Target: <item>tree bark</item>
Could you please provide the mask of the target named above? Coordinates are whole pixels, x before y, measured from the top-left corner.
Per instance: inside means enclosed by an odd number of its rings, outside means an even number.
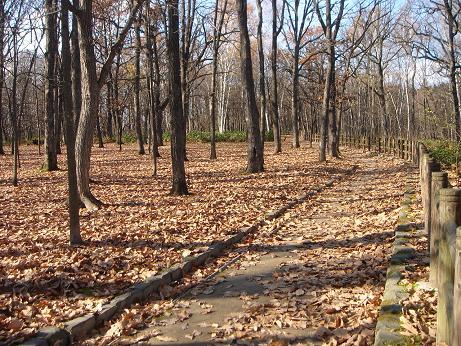
[[[272,46],[271,59],[272,81],[272,97],[271,101],[273,120],[273,126],[275,149],[275,153],[280,153],[282,149],[280,130],[279,110],[278,99],[278,92],[277,69],[277,55],[278,51],[277,40],[278,36],[277,19],[277,0],[272,0]]]
[[[262,6],[261,4],[262,0],[257,0],[258,23],[257,34],[258,46],[259,68],[259,83],[260,109],[261,113],[260,116],[261,138],[261,144],[263,153],[264,151],[264,147],[266,127],[265,117],[266,113],[266,99],[265,76],[265,66],[263,44],[262,30],[263,20]]]
[[[295,48],[293,60],[292,85],[292,110],[291,108],[292,116],[292,130],[293,134],[292,143],[293,148],[300,148],[299,137],[299,47],[297,42]]]
[[[178,0],[167,0],[168,24],[167,50],[168,58],[169,89],[170,99],[169,103],[171,121],[171,145],[172,167],[172,184],[171,193],[175,195],[183,195],[188,194],[188,190],[185,173],[185,131],[184,126],[185,124],[183,110],[180,65],[179,36],[179,25],[178,4]]]
[[[140,62],[141,45],[140,28],[140,21],[141,19],[139,15],[135,23],[135,34],[136,38],[135,49],[135,79],[134,92],[135,98],[134,102],[135,114],[135,124],[136,132],[138,147],[138,154],[143,155],[145,154],[144,143],[142,134],[141,123],[141,118],[140,95],[140,81],[141,77]]]
[[[55,109],[55,97],[54,90],[56,86],[55,66],[57,55],[57,35],[56,31],[57,19],[56,9],[53,0],[45,0],[46,22],[46,32],[45,73],[46,77],[45,82],[45,99],[46,115],[45,138],[45,160],[42,168],[48,171],[53,171],[58,169],[57,162],[57,153],[55,131],[55,113],[58,109]]]
[[[154,65],[154,75],[153,79],[154,95],[154,109],[156,120],[156,128],[157,142],[159,146],[164,146],[163,137],[163,108],[160,104],[160,90],[161,86],[160,71],[158,49],[156,40],[157,28],[154,24],[153,30],[152,49]],[[160,157],[160,156],[157,152],[157,156]]]
[[[224,0],[223,8],[220,15],[218,21],[219,4],[219,0],[215,0],[215,5],[213,37],[212,79],[211,87],[210,104],[211,132],[210,159],[217,159],[216,146],[216,106],[217,98],[216,94],[217,82],[218,60],[218,56],[221,38],[223,24],[227,6],[228,1]]]
[[[153,164],[153,177],[157,176],[157,158],[159,157],[158,150],[158,142],[156,124],[156,118],[157,114],[156,105],[156,99],[154,89],[154,78],[153,47],[152,43],[155,39],[153,27],[151,23],[151,15],[150,4],[148,1],[146,5],[147,20],[145,21],[146,39],[146,56],[147,60],[146,77],[149,99],[149,110],[148,114],[150,123],[151,145],[152,147],[151,151]]]
[[[69,37],[69,23],[68,19],[69,13],[66,0],[61,0],[61,23],[62,45],[62,88],[63,102],[64,120],[67,143],[67,162],[68,168],[67,172],[68,182],[68,203],[69,221],[70,243],[72,245],[81,244],[83,241],[80,233],[79,212],[80,199],[78,191],[75,158],[75,131],[72,96],[71,57],[71,51]]]
[[[4,155],[5,153],[3,145],[3,106],[2,108],[3,102],[3,95],[4,73],[4,47],[5,25],[5,14],[4,3],[3,0],[0,4],[0,155]]]
[[[339,153],[339,144],[337,126],[336,98],[336,57],[335,47],[334,43],[331,43],[329,49],[329,59],[328,68],[330,69],[329,74],[330,77],[328,81],[329,85],[328,101],[327,105],[329,114],[328,118],[329,122],[329,152],[331,156],[337,158]]]
[[[241,77],[244,87],[246,101],[248,141],[247,171],[251,173],[264,172],[264,160],[261,142],[258,107],[256,101],[251,54],[251,46],[247,24],[247,0],[236,0],[236,9],[238,14],[238,18],[240,33],[240,51],[241,73]]]
[[[81,106],[81,69],[79,41],[78,26],[77,17],[73,13],[72,18],[71,48],[71,52],[72,84],[72,95],[74,123],[74,132],[79,121]],[[78,0],[74,0],[74,6],[78,6]]]
[[[78,21],[80,57],[82,78],[82,99],[80,116],[76,139],[76,167],[79,191],[81,200],[88,209],[98,209],[102,204],[90,191],[90,181],[89,177],[91,150],[94,131],[99,114],[99,101],[101,88],[110,74],[112,63],[115,57],[122,47],[124,40],[143,1],[139,0],[133,7],[124,28],[122,29],[116,42],[112,47],[98,77],[96,66],[96,59],[93,41],[92,4],[93,0],[79,0],[79,6],[77,14]]]
[[[12,185],[17,187],[18,183],[19,148],[19,135],[17,109],[17,87],[18,65],[18,43],[17,41],[18,33],[15,32],[17,28],[13,28],[13,70],[12,72],[13,76],[12,80],[11,99],[10,119],[12,128],[12,144],[13,164]]]

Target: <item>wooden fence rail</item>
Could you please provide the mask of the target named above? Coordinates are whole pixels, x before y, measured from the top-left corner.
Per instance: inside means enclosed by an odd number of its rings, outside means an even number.
[[[361,149],[365,151],[373,151],[379,154],[389,154],[403,159],[413,161],[416,165],[419,161],[419,153],[417,149],[417,141],[400,138],[384,137],[373,137],[369,136],[361,137],[352,137],[344,135],[340,137],[340,145],[348,147],[353,147]]]
[[[437,322],[436,345],[461,346],[461,209],[461,189],[451,187],[448,180],[448,172],[442,172],[439,163],[430,155],[423,144],[419,143],[418,151],[421,158],[419,163],[421,191],[425,227],[428,233],[430,260],[430,282],[438,291]]]

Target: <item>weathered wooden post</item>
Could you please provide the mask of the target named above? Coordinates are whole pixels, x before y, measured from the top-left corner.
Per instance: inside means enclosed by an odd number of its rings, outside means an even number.
[[[423,168],[425,164],[424,161],[427,157],[426,158],[425,154],[428,154],[426,147],[425,148],[424,144],[420,143],[420,158],[419,163],[420,183],[421,187],[423,183]]]
[[[453,298],[454,289],[456,233],[457,226],[461,224],[461,189],[457,188],[456,189],[449,188],[440,190],[439,218],[440,226],[439,258],[438,261],[438,273],[439,291],[437,313],[437,324],[436,341],[438,345],[446,344],[447,345],[453,345],[454,329],[454,321]]]
[[[440,200],[439,202],[440,196],[439,195],[440,189],[448,188],[448,172],[432,172],[431,189],[431,210],[430,233],[430,281],[433,287],[438,287],[437,276],[437,270],[439,252],[440,232],[439,216]]]
[[[454,286],[454,331],[453,346],[461,346],[461,227],[458,227],[456,234],[456,254],[455,263]]]
[[[440,164],[434,158],[430,157],[426,160],[425,173],[424,171],[425,180],[425,184],[424,188],[425,192],[424,199],[425,199],[424,204],[425,207],[423,211],[424,213],[424,222],[426,230],[428,234],[428,240],[429,242],[428,247],[430,247],[431,229],[431,219],[432,197],[431,193],[432,179],[432,172],[440,172]]]

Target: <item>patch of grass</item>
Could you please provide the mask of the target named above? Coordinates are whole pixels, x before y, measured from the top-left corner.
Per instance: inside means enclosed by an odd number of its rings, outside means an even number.
[[[136,135],[131,133],[126,133],[122,135],[122,142],[125,143],[135,143],[137,140]]]
[[[457,144],[454,142],[446,140],[425,140],[424,143],[431,154],[434,158],[444,165],[451,165],[456,164],[457,159],[460,160],[461,154],[461,144]]]
[[[217,132],[216,135],[216,142],[231,142],[235,143],[240,142],[246,142],[247,136],[245,131],[226,131],[221,133]],[[205,131],[190,131],[187,135],[187,141],[193,142],[206,143],[211,142],[211,132]],[[272,130],[265,133],[265,141],[273,141],[274,137]],[[171,137],[171,133],[164,133],[163,136],[164,141],[170,141]]]

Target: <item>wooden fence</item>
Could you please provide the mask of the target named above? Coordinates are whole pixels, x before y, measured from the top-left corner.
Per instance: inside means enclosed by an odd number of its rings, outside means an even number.
[[[428,243],[430,255],[430,282],[438,291],[436,345],[461,346],[461,209],[461,189],[452,187],[449,182],[447,172],[441,171],[441,165],[428,152],[425,146],[419,143],[419,152],[421,159],[419,164],[422,202],[425,226],[428,232]]]
[[[419,158],[418,141],[415,141],[401,138],[381,137],[353,137],[345,135],[340,135],[340,145],[342,146],[361,149],[365,151],[374,152],[381,154],[386,154],[391,155],[414,162],[415,164],[419,164]],[[314,141],[319,141],[319,134],[314,135]]]

